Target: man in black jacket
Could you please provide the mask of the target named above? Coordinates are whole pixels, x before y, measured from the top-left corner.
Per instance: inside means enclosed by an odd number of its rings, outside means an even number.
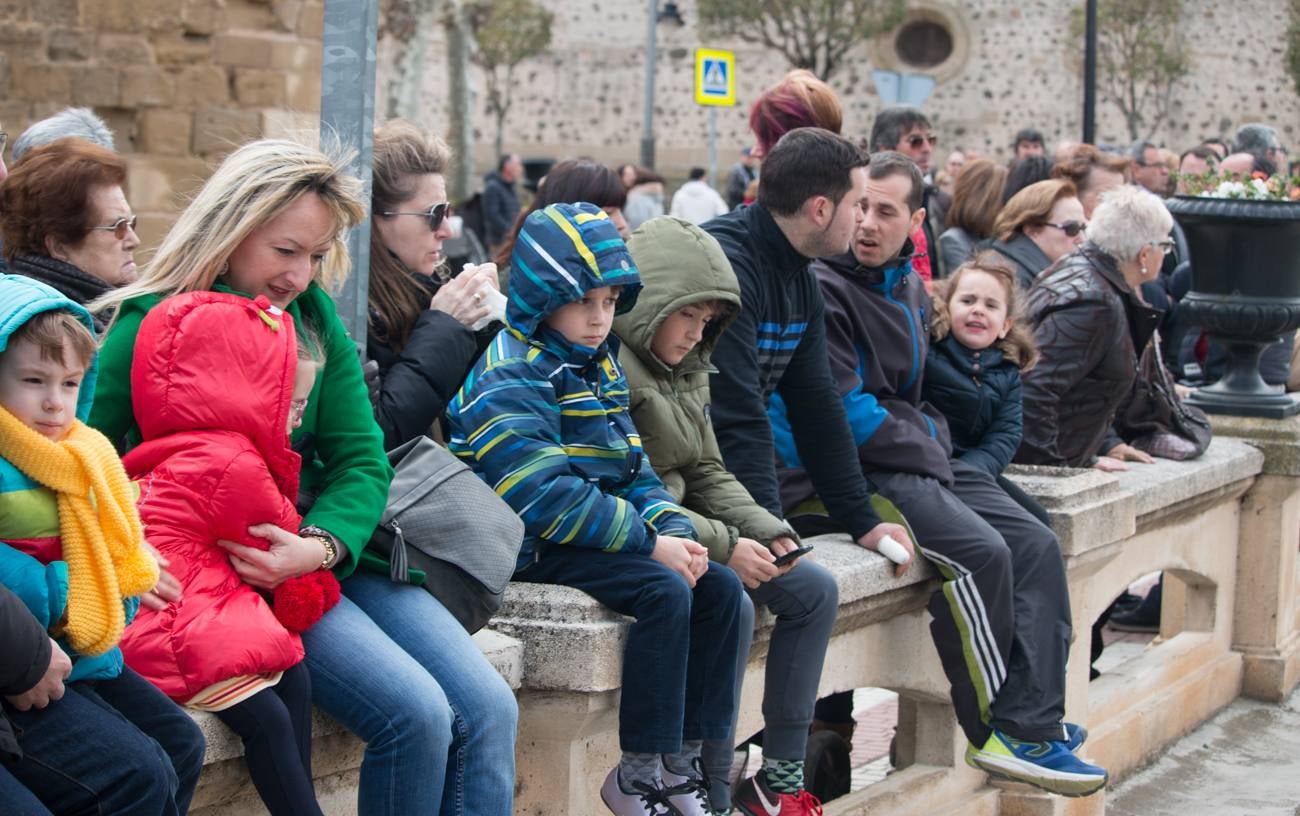
[[[1071,629],[1068,585],[1059,543],[1052,532],[999,488],[994,476],[953,457],[946,419],[921,400],[921,378],[928,346],[930,302],[913,269],[910,235],[924,218],[921,174],[913,162],[897,152],[873,154],[867,187],[866,210],[850,251],[812,265],[826,304],[826,337],[831,370],[848,415],[860,468],[869,482],[901,511],[917,536],[917,545],[945,579],[930,601],[932,635],[948,678],[958,719],[970,742],[966,761],[985,771],[1067,795],[1087,795],[1106,785],[1106,771],[1072,756],[1085,731],[1064,724],[1065,676]],[[801,470],[783,474],[782,489],[787,507],[811,498]],[[786,460],[796,455],[780,444],[786,422],[776,416],[778,452]]]
[[[48,810],[9,772],[4,763],[22,760],[23,752],[7,715],[10,707],[17,710],[42,709],[64,696],[64,681],[71,672],[72,664],[66,654],[58,648],[19,598],[4,587],[0,585],[0,651],[5,657],[0,663],[0,693],[6,700],[0,707],[0,772],[0,802],[5,802],[6,813],[48,815]]]
[[[769,403],[778,398],[788,409],[794,438],[812,481],[831,516],[863,546],[874,550],[887,534],[911,551],[911,543],[902,525],[881,522],[870,504],[870,488],[857,466],[852,437],[827,364],[822,298],[808,268],[811,258],[845,252],[861,215],[868,157],[849,141],[820,128],[799,128],[785,134],[764,161],[757,203],[707,222],[703,227],[719,241],[740,282],[742,310],[718,341],[711,361],[718,370],[711,378],[711,417],[724,461],[759,504],[783,518],[778,486],[773,430],[768,417]],[[741,784],[734,796],[736,803],[790,803],[781,813],[801,812],[802,790],[802,758],[765,758],[765,771]],[[900,575],[910,561],[897,567]]]
[[[523,167],[520,158],[513,154],[504,154],[499,158],[497,170],[486,176],[483,197],[483,216],[485,232],[484,241],[493,255],[497,251],[512,229],[520,209],[520,203],[515,185],[522,174]]]

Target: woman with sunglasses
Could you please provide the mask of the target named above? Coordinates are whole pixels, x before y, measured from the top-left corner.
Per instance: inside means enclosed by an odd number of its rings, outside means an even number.
[[[40,280],[83,305],[115,288],[136,280],[134,253],[140,242],[134,230],[136,221],[122,191],[127,165],[116,153],[78,138],[63,138],[28,151],[0,187],[0,227],[3,231],[5,256],[11,272]],[[96,318],[97,331],[104,329],[100,318]]]
[[[1084,243],[1086,226],[1083,207],[1071,182],[1063,180],[1047,180],[1032,184],[1017,193],[1002,207],[993,226],[994,240],[990,247],[1008,260],[1016,272],[1019,285],[1027,291],[1042,271]]]
[[[451,156],[444,142],[405,121],[395,120],[378,127],[374,136],[367,355],[378,364],[381,384],[375,412],[388,450],[430,430],[499,326],[494,320],[477,333],[474,327],[489,318],[498,283],[495,267],[489,263],[467,271],[448,270],[442,244],[452,236],[445,178]]]
[[[301,458],[299,509],[307,509],[298,530],[258,524],[247,533],[268,541],[267,551],[222,541],[236,572],[246,583],[269,591],[290,578],[323,568],[332,568],[342,588],[342,599],[302,635],[314,703],[364,742],[357,811],[364,816],[444,813],[509,814],[514,783],[513,744],[516,719],[515,699],[453,617],[417,585],[392,583],[387,558],[367,546],[386,503],[392,475],[355,348],[327,291],[343,282],[350,266],[342,235],[365,216],[360,183],[346,173],[344,159],[287,140],[263,139],[243,145],[228,156],[185,209],[136,283],[111,293],[91,306],[118,308],[101,350],[97,398],[89,423],[124,448],[140,440],[131,400],[131,362],[142,318],[164,298],[183,292],[210,289],[266,300],[314,328],[326,355],[292,441]]]

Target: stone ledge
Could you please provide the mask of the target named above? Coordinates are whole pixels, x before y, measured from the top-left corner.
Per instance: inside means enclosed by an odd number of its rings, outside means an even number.
[[[1282,419],[1269,419],[1209,414],[1216,441],[1225,437],[1241,439],[1262,451],[1265,458],[1262,471],[1264,475],[1300,476],[1300,415]]]
[[[1149,517],[1177,509],[1190,500],[1214,497],[1222,490],[1258,475],[1264,467],[1265,454],[1245,441],[1229,438],[1215,438],[1202,456],[1194,460],[1182,462],[1160,459],[1149,465],[1134,463],[1127,472],[1115,474],[1121,488],[1134,496],[1139,526]]]
[[[492,664],[513,689],[519,689],[522,675],[523,661],[523,644],[513,638],[491,630],[485,629],[474,635],[475,642]],[[207,742],[205,766],[242,756],[244,752],[240,739],[209,712],[187,710],[203,732]],[[313,713],[312,735],[314,739],[338,734],[346,736],[345,730],[329,717],[317,709]]]
[[[630,619],[612,612],[584,592],[565,586],[512,582],[506,589],[501,610],[493,620],[493,628],[524,642],[524,688],[540,691],[607,692],[621,687],[622,656]],[[898,598],[893,592],[927,582],[936,575],[928,562],[915,566],[899,579],[893,576],[893,564],[879,554],[862,549],[846,535],[827,535],[805,539],[816,547],[812,556],[835,575],[840,594],[840,620],[836,626],[858,625],[898,613]],[[756,617],[755,650],[765,645],[776,619],[764,608]],[[908,595],[907,606],[924,605],[924,595]]]

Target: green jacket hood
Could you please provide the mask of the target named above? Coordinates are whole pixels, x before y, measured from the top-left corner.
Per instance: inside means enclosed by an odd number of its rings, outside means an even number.
[[[0,276],[0,353],[7,348],[10,337],[22,326],[38,314],[49,311],[65,311],[71,313],[95,337],[95,326],[90,313],[82,306],[48,285],[24,276],[4,274]],[[93,399],[98,368],[97,352],[92,358],[81,384],[76,409],[76,417],[84,423],[88,420]]]
[[[643,289],[633,309],[615,318],[613,329],[625,346],[653,371],[665,372],[670,368],[651,353],[651,345],[656,331],[667,317],[684,306],[708,300],[730,303],[730,308],[710,322],[703,339],[677,367],[705,367],[721,333],[736,317],[741,307],[740,286],[730,263],[717,240],[694,224],[679,218],[664,216],[645,222],[629,238],[628,247],[640,273]]]

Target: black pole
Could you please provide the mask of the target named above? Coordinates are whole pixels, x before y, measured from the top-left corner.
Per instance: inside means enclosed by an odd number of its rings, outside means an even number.
[[[1086,7],[1084,85],[1083,120],[1082,142],[1089,144],[1095,144],[1096,80],[1097,52],[1097,0],[1087,0]]]

